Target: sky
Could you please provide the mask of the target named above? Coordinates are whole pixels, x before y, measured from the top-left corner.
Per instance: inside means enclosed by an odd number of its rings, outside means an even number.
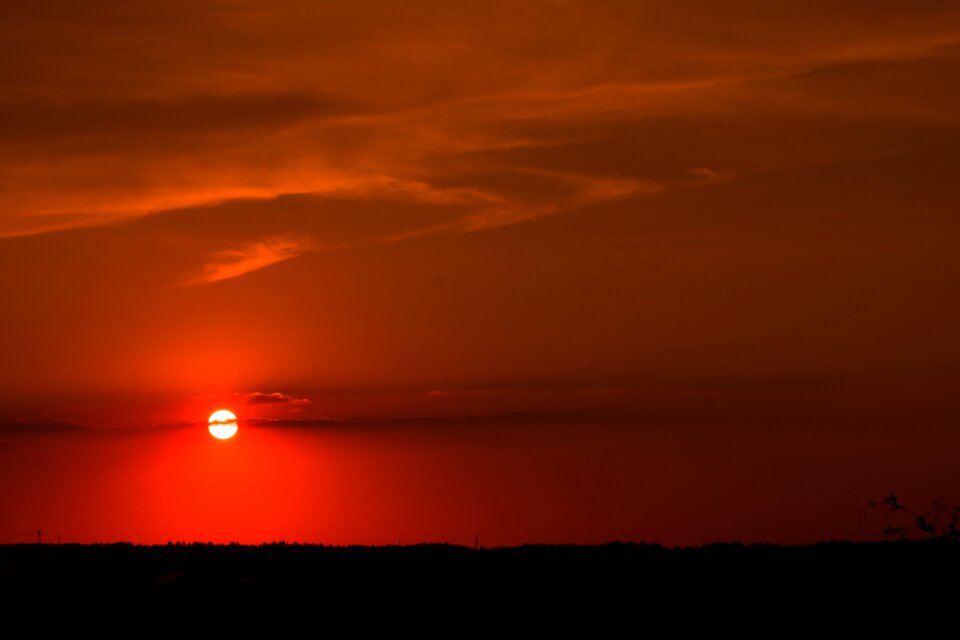
[[[722,540],[797,542],[859,536],[859,507],[894,488],[915,506],[960,491],[960,298],[958,149],[960,124],[960,6],[948,1],[671,2],[659,1],[402,2],[11,2],[3,2],[0,45],[0,536],[15,541],[41,528],[75,541],[264,540],[375,544],[428,541],[499,544],[641,540],[683,545]],[[239,415],[240,433],[224,443],[205,433],[207,415],[222,407]]]

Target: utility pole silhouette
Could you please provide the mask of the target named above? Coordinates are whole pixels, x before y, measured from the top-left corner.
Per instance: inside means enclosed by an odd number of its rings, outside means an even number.
[[[37,531],[37,542],[38,544],[42,544],[42,532],[39,528]]]
[[[478,533],[475,537],[474,542],[475,543],[474,546],[475,550],[479,548],[479,535]]]

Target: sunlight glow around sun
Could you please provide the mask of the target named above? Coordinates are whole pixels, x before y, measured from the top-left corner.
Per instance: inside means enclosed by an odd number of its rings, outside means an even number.
[[[236,415],[228,410],[222,409],[216,411],[210,415],[208,430],[214,437],[223,440],[231,438],[237,433],[238,427]]]

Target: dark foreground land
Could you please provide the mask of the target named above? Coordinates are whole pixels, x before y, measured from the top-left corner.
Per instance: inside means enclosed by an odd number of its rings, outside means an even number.
[[[800,546],[722,544],[672,550],[658,545],[615,543],[599,546],[549,545],[475,549],[450,545],[426,545],[371,547],[334,547],[277,543],[258,546],[191,544],[144,546],[128,544],[82,545],[0,545],[0,588],[6,593],[136,593],[257,594],[265,596],[292,593],[326,602],[453,603],[490,606],[543,602],[622,606],[632,602],[723,602],[732,606],[742,600],[773,605],[801,598],[825,605],[838,600],[870,602],[880,616],[888,606],[898,607],[914,599],[932,606],[945,602],[951,610],[960,604],[960,541],[931,540],[922,542],[834,542]]]
[[[152,546],[122,545],[0,545],[0,613],[11,628],[59,631],[157,635],[168,632],[189,637],[203,633],[254,635],[275,638],[308,635],[471,638],[519,636],[569,638],[622,637],[807,637],[922,637],[940,629],[953,635],[960,603],[960,541],[932,540],[921,542],[836,542],[802,546],[720,544],[679,550],[644,544],[614,543],[600,546],[548,545],[477,549],[448,545],[341,547],[287,544],[254,546],[193,544]]]

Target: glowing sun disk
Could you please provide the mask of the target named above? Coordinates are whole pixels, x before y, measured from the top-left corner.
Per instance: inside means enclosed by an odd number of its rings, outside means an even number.
[[[231,438],[237,433],[238,427],[236,415],[230,411],[223,409],[216,411],[210,415],[208,430],[214,437],[222,440]]]

